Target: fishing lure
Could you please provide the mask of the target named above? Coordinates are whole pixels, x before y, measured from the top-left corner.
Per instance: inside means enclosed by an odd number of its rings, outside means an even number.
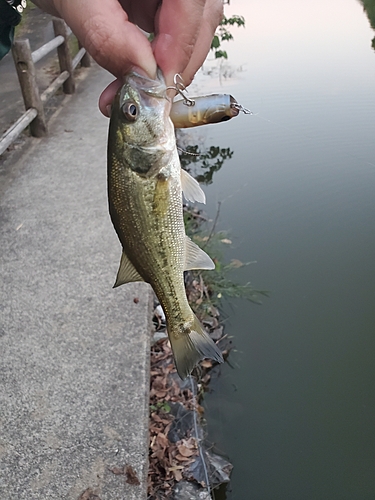
[[[217,123],[227,121],[236,116],[241,112],[248,114],[253,113],[239,104],[233,96],[226,94],[213,94],[191,98],[186,95],[186,89],[179,74],[175,76],[174,82],[176,86],[167,88],[177,91],[183,98],[173,103],[170,114],[170,116],[175,128],[186,128],[209,124]]]

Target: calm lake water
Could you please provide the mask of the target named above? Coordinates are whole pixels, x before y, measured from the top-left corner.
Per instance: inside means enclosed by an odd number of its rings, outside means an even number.
[[[220,380],[206,400],[209,438],[226,454],[235,467],[226,493],[217,493],[216,498],[231,500],[365,500],[375,500],[375,53],[371,45],[375,35],[362,4],[355,0],[317,0],[310,2],[295,0],[233,0],[226,10],[226,15],[239,14],[246,18],[246,28],[233,29],[234,41],[225,44],[229,57],[218,78],[217,63],[208,62],[198,80],[199,93],[228,92],[255,114],[251,116],[243,115],[227,123],[206,127],[193,132],[194,141],[204,147],[217,146],[230,149],[234,153],[213,176],[213,183],[205,187],[208,214],[214,219],[219,200],[221,208],[217,229],[227,230],[232,243],[225,257],[258,262],[237,272],[236,279],[272,291],[260,307],[238,299],[226,304],[226,333],[233,335],[237,351],[230,355],[231,366],[224,366]],[[368,8],[375,12],[375,1],[368,1]]]

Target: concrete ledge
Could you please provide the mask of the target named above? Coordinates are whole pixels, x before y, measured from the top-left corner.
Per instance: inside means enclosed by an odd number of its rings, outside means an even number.
[[[152,299],[151,288],[141,282],[112,290],[121,249],[108,215],[106,192],[106,145],[108,120],[101,116],[97,107],[98,95],[112,77],[98,68],[93,68],[85,81],[80,84],[77,94],[70,98],[50,127],[50,136],[39,141],[20,158],[0,202],[1,268],[0,313],[0,499],[5,500],[62,499],[145,500],[148,452],[149,345]],[[141,485],[128,484],[125,476],[110,471],[121,469],[125,464],[132,465]]]

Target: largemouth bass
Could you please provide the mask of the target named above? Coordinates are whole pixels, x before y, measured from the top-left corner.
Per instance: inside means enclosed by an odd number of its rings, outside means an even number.
[[[205,331],[191,309],[186,296],[183,272],[192,269],[214,269],[214,264],[208,255],[186,236],[183,219],[182,190],[187,200],[205,202],[205,196],[196,180],[181,168],[175,141],[174,128],[169,116],[171,104],[166,95],[166,86],[160,71],[155,81],[135,73],[128,74],[113,103],[109,129],[108,150],[108,190],[110,215],[123,249],[115,287],[129,282],[144,281],[151,284],[165,312],[168,333],[178,373],[181,378],[186,378],[198,361],[206,357],[223,362],[221,352]]]

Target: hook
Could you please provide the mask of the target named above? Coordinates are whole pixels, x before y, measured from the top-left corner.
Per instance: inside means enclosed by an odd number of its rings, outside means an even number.
[[[185,85],[184,86],[183,80],[180,74],[175,74],[174,77],[174,87],[167,87],[167,90],[171,89],[175,91],[183,97],[183,103],[188,106],[192,106],[196,105],[194,100],[189,98],[184,92],[188,92]]]

